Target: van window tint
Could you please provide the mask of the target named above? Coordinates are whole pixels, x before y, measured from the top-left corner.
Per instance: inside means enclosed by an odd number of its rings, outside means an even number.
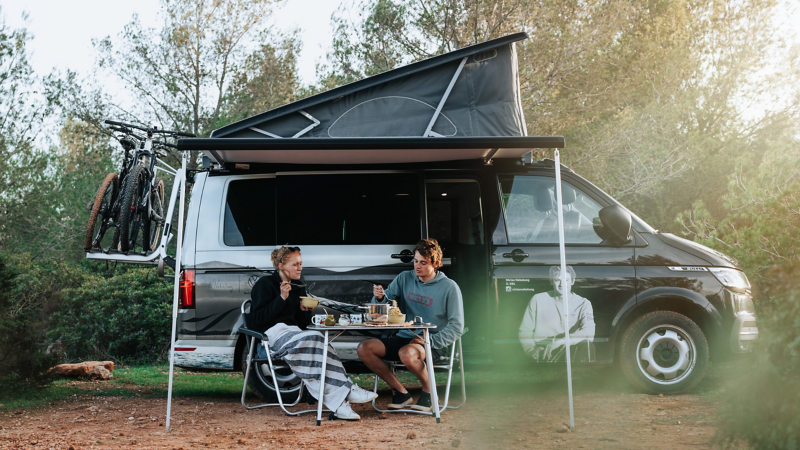
[[[548,177],[526,176],[501,176],[500,181],[509,243],[559,243],[558,222],[555,199],[555,179]],[[562,188],[564,198],[563,207],[565,243],[599,244],[602,240],[595,232],[592,225],[594,218],[598,217],[601,205],[578,189],[563,181]]]
[[[223,242],[229,246],[269,246],[276,245],[275,220],[275,178],[270,178],[233,180],[228,184],[223,232]]]
[[[366,245],[399,244],[413,245],[420,239],[420,206],[419,179],[416,174],[389,173],[385,174],[286,175],[277,176],[278,202],[278,241],[284,243],[315,245]]]

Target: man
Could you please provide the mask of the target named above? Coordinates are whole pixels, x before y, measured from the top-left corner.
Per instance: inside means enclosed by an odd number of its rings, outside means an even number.
[[[442,250],[435,239],[423,239],[417,245],[414,252],[414,270],[404,272],[397,276],[385,291],[381,286],[373,286],[374,303],[396,300],[400,309],[409,319],[419,315],[425,322],[433,323],[438,328],[431,330],[432,357],[434,361],[445,355],[449,355],[449,347],[463,334],[464,322],[462,297],[458,285],[438,270],[442,264]],[[401,409],[412,403],[412,397],[383,360],[400,360],[421,382],[423,391],[417,402],[409,407],[421,411],[430,411],[432,403],[429,380],[425,362],[426,357],[424,339],[410,330],[401,330],[396,336],[363,341],[358,347],[358,354],[361,361],[393,389],[392,401],[388,406],[392,409]]]
[[[525,352],[535,360],[543,362],[564,361],[566,356],[566,347],[562,296],[565,288],[561,286],[561,266],[552,266],[549,272],[550,280],[553,287],[552,291],[535,294],[530,301],[521,323],[518,336]],[[577,362],[586,362],[595,360],[593,341],[595,329],[592,304],[585,298],[571,292],[571,288],[576,278],[575,270],[567,265],[566,289],[569,294],[569,323],[571,360]]]

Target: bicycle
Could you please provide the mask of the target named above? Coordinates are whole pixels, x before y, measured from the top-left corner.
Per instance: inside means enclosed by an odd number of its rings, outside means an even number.
[[[164,220],[164,202],[165,190],[163,180],[155,175],[158,170],[174,174],[178,171],[159,159],[166,156],[169,149],[178,147],[162,140],[154,140],[153,135],[160,135],[163,139],[183,137],[195,137],[194,134],[168,130],[162,130],[119,122],[106,120],[112,131],[122,133],[122,137],[117,138],[125,151],[119,175],[111,173],[106,176],[101,184],[92,206],[83,249],[87,252],[97,249],[106,253],[116,251],[127,254],[137,249],[140,228],[142,232],[141,248],[144,253],[155,250]],[[109,247],[103,248],[104,238],[109,228],[115,228]],[[156,165],[158,161],[167,168]],[[144,131],[144,135],[133,130]]]

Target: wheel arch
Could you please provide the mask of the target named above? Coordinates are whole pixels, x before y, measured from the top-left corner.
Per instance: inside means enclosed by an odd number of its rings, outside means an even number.
[[[721,332],[722,317],[718,310],[704,297],[696,292],[684,289],[666,288],[654,288],[638,294],[636,303],[632,305],[628,304],[614,319],[612,333],[613,357],[616,362],[619,352],[623,334],[634,321],[644,315],[656,311],[670,311],[684,315],[696,323],[700,328],[709,344],[710,356],[713,359],[717,342]]]

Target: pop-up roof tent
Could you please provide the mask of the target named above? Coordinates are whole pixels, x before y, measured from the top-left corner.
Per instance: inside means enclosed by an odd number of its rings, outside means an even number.
[[[417,62],[321,93],[251,117],[214,131],[209,139],[180,140],[179,147],[184,150],[202,150],[215,164],[246,163],[272,163],[363,164],[511,158],[518,158],[534,148],[561,148],[565,144],[562,137],[527,137],[521,99],[515,43],[528,37],[526,33],[516,33]]]
[[[461,49],[399,68],[316,95],[260,114],[214,131],[209,139],[180,139],[177,146],[181,150],[200,150],[216,165],[226,167],[239,163],[305,164],[374,164],[407,163],[454,160],[481,160],[487,164],[494,158],[519,158],[535,148],[564,148],[564,138],[560,136],[528,137],[521,103],[515,42],[527,38],[526,33],[518,33]],[[562,285],[566,285],[565,253],[561,202],[556,202],[558,214]],[[574,427],[569,349],[569,331],[566,331],[570,425]],[[555,150],[556,197],[561,198],[559,151]],[[169,426],[174,357],[170,359],[167,430]],[[173,348],[174,342],[178,294],[176,279],[173,310]],[[564,295],[564,310],[568,310],[568,295]],[[439,422],[438,404],[434,402],[434,412]],[[175,263],[181,264],[180,249]],[[178,234],[182,234],[182,214]],[[565,331],[569,328],[565,315]]]

